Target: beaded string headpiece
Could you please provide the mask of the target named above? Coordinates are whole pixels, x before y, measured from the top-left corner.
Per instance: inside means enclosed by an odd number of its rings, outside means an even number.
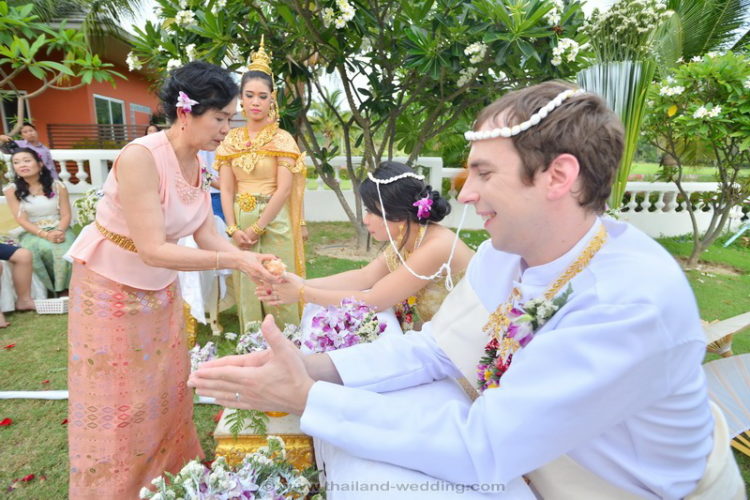
[[[527,120],[520,124],[509,127],[500,127],[489,130],[475,131],[466,131],[464,134],[465,139],[470,142],[497,138],[499,137],[508,138],[519,134],[540,123],[552,111],[570,97],[584,93],[582,89],[569,89],[560,93],[553,99],[535,113]]]
[[[429,276],[422,275],[414,271],[406,262],[395,243],[391,234],[387,221],[385,208],[380,189],[380,185],[389,184],[405,178],[413,178],[424,182],[424,176],[411,172],[405,172],[401,174],[384,179],[377,178],[370,172],[368,172],[368,179],[375,183],[382,214],[387,235],[390,243],[394,251],[398,257],[402,265],[416,278],[429,281],[439,276],[445,271],[446,275],[445,282],[446,289],[450,291],[454,286],[452,278],[451,265],[461,230],[463,226],[467,211],[468,205],[464,205],[462,216],[455,234],[448,260],[441,264],[440,268],[433,274]]]

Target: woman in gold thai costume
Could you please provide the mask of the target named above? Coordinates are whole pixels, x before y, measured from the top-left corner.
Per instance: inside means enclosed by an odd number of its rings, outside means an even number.
[[[227,225],[227,233],[238,247],[245,250],[276,254],[294,274],[304,275],[304,253],[302,235],[304,223],[302,208],[305,183],[305,169],[304,158],[291,134],[279,127],[277,106],[269,55],[265,50],[262,41],[258,51],[252,54],[249,69],[242,77],[240,91],[241,102],[247,121],[245,126],[232,129],[218,148],[214,166],[220,174],[221,199]],[[268,313],[273,313],[279,324],[299,322],[300,310],[298,304],[271,306],[263,304],[256,298],[254,283],[239,272],[233,276],[241,333],[249,321],[260,320]]]

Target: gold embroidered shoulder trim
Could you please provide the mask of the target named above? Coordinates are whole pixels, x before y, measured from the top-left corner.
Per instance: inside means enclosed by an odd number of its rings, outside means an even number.
[[[291,158],[295,160],[301,155],[297,153],[281,151],[265,150],[251,151],[249,150],[231,154],[221,155],[217,154],[216,157],[217,159],[226,160],[234,159],[243,156],[247,155],[254,154],[262,156],[281,157],[287,157]]]

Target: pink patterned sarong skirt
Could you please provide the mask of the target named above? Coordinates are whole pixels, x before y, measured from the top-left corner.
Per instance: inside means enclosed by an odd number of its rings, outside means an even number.
[[[83,264],[75,262],[70,288],[68,346],[69,423],[68,428],[70,471],[69,499],[136,499],[141,489],[166,470],[176,474],[188,460],[203,457],[193,419],[192,392],[186,386],[190,366],[183,329],[182,303],[177,282],[157,291],[132,288],[110,280],[90,270]]]

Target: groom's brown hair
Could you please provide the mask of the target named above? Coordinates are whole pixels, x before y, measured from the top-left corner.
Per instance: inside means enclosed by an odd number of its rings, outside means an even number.
[[[604,211],[614,178],[622,156],[624,141],[624,131],[621,122],[600,97],[590,92],[569,97],[537,124],[510,138],[523,163],[521,178],[525,184],[532,185],[537,172],[545,171],[557,155],[566,153],[577,157],[580,167],[581,190],[576,193],[580,205],[596,212]],[[517,125],[525,121],[563,91],[576,88],[567,82],[551,81],[510,92],[481,111],[473,127],[476,131],[487,122],[498,127]]]

